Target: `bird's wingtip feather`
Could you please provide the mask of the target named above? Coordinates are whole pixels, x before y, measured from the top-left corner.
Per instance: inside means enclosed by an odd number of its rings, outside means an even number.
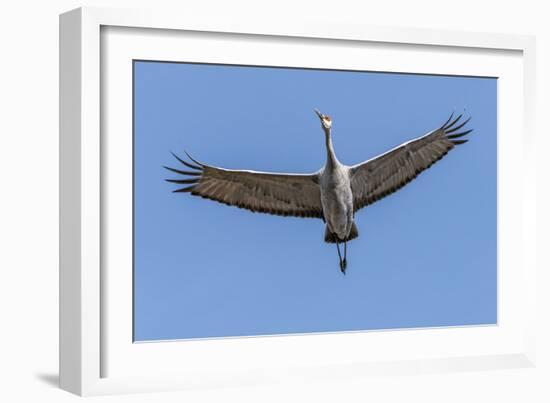
[[[187,156],[190,159],[195,163],[202,167],[203,167],[206,165],[193,158],[185,149],[184,152]]]

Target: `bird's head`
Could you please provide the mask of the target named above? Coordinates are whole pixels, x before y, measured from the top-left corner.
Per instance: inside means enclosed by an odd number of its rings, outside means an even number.
[[[330,130],[332,126],[332,121],[330,117],[330,116],[322,114],[319,110],[315,109],[314,110],[316,114],[317,114],[320,119],[322,127],[326,130]]]

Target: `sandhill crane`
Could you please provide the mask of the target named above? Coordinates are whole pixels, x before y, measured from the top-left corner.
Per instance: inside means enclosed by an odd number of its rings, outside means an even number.
[[[174,190],[174,192],[189,192],[193,195],[256,212],[287,216],[320,218],[326,223],[324,241],[336,244],[341,272],[345,275],[347,264],[347,242],[358,237],[358,231],[354,219],[355,212],[400,189],[458,145],[469,141],[461,138],[473,130],[458,131],[471,119],[461,120],[462,114],[453,119],[453,113],[444,124],[422,136],[407,142],[380,155],[356,165],[348,166],[341,163],[336,156],[331,139],[332,119],[315,109],[324,132],[327,155],[325,166],[317,172],[309,174],[278,173],[225,169],[201,163],[185,152],[191,162],[184,160],[173,154],[178,161],[192,171],[164,167],[185,177],[166,181],[181,185],[191,185]],[[340,243],[344,244],[343,258],[340,249]]]

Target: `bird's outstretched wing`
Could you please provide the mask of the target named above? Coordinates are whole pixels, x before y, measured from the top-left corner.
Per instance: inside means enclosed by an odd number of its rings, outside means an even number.
[[[469,141],[461,138],[473,130],[459,131],[469,122],[470,118],[462,121],[462,114],[453,120],[453,115],[439,128],[430,132],[423,136],[403,144],[381,155],[351,167],[350,172],[351,185],[354,196],[354,210],[356,211],[398,190],[411,181],[420,173],[439,160],[457,145],[462,144]]]
[[[174,192],[186,192],[232,206],[247,209],[253,212],[259,212],[283,216],[310,217],[323,218],[318,181],[318,174],[287,174],[225,169],[207,165],[199,162],[186,153],[192,162],[188,162],[175,155],[179,162],[192,170],[182,170],[166,167],[164,168],[184,176],[177,179],[168,179],[166,181],[181,185],[190,185],[174,190]]]

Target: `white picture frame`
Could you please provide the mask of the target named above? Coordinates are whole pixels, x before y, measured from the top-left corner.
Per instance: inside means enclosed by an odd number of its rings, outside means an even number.
[[[249,20],[216,21],[144,10],[81,8],[60,16],[60,386],[78,395],[90,395],[234,385],[250,385],[285,381],[333,379],[384,373],[389,375],[466,370],[527,367],[535,365],[536,200],[534,110],[535,71],[534,38],[529,36],[357,26],[328,23]],[[327,61],[322,67],[341,68],[346,62],[376,70],[405,72],[500,76],[503,83],[499,88],[499,237],[499,321],[497,326],[360,332],[147,343],[132,343],[128,307],[132,300],[128,270],[107,270],[115,260],[118,267],[127,267],[127,235],[130,223],[122,214],[104,214],[108,211],[123,211],[116,201],[124,200],[131,188],[126,167],[132,164],[126,136],[117,133],[128,133],[128,102],[132,95],[127,78],[127,63],[139,58],[173,59],[175,48],[186,40],[186,60],[275,65],[287,56],[298,66],[319,67],[322,62],[312,51],[306,60],[291,48],[294,42],[310,47],[312,41],[344,56]],[[348,55],[350,47],[357,54],[380,51],[385,55],[363,66],[360,58]],[[117,149],[120,169],[112,167],[107,150]],[[214,53],[220,42],[231,43],[231,54]],[[113,181],[127,193],[113,194]],[[274,49],[271,53],[261,51],[267,40]],[[403,51],[420,55],[403,61]],[[115,242],[120,246],[114,255],[108,243]],[[513,160],[519,150],[524,158]],[[335,352],[334,345],[348,346]],[[270,59],[268,54],[277,54],[278,60]],[[192,40],[185,37],[187,32],[193,32]],[[426,60],[433,64],[427,72]],[[114,121],[111,108],[117,112]]]

